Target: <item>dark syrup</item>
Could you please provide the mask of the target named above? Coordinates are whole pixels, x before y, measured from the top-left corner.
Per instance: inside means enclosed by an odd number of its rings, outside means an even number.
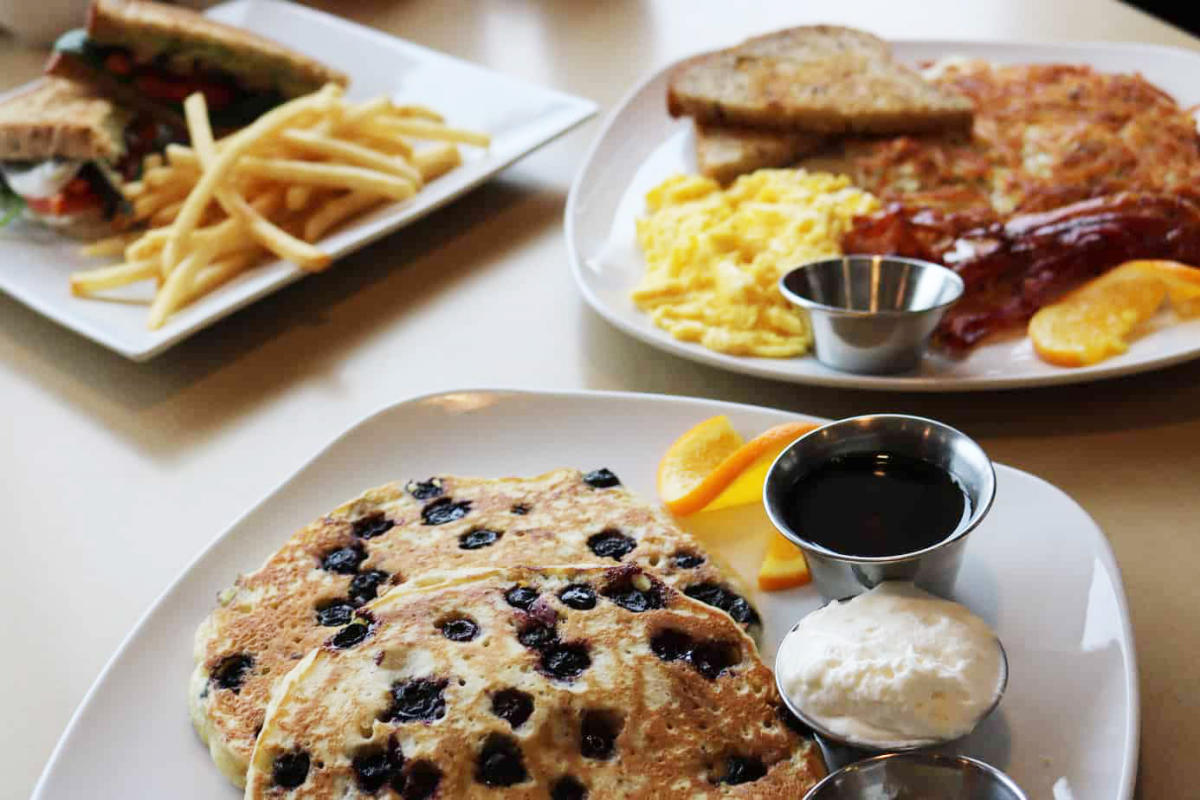
[[[793,531],[805,539],[840,554],[873,557],[898,555],[922,550],[942,541],[955,532],[970,514],[969,500],[962,486],[945,470],[921,459],[887,452],[838,456],[799,479],[786,501],[786,520]]]

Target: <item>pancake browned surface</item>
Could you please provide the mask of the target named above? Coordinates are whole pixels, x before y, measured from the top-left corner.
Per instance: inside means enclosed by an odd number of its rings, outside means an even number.
[[[850,132],[891,133],[970,128],[973,107],[968,99],[956,91],[926,82],[916,71],[894,60],[886,42],[865,32],[837,26],[819,25],[792,28],[748,40],[733,48],[695,57],[675,67],[668,88],[668,111],[674,116],[686,115],[713,126],[738,125],[768,129],[834,133]]]
[[[770,670],[759,660],[753,642],[724,614],[684,596],[632,564],[605,568],[500,569],[460,574],[443,583],[415,581],[361,610],[357,619],[303,659],[278,685],[253,756],[245,798],[443,797],[448,798],[800,798],[824,772],[815,745],[792,729],[798,727],[783,709]]]
[[[669,585],[727,609],[740,623],[755,628],[759,616],[692,537],[676,527],[664,513],[633,498],[606,469],[585,474],[564,468],[536,478],[493,480],[441,477],[422,482],[394,483],[368,492],[299,531],[256,572],[241,577],[220,598],[220,605],[197,631],[195,656],[197,664],[188,693],[193,722],[223,773],[240,785],[273,684],[310,650],[350,619],[353,609],[398,584],[435,571],[484,566],[635,563],[655,568]]]

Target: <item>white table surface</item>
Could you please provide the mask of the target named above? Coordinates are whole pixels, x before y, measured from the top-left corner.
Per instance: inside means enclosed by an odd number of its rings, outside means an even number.
[[[382,404],[431,391],[460,387],[591,388],[690,394],[838,416],[888,409],[940,417],[978,437],[994,458],[1039,474],[1072,494],[1107,531],[1123,568],[1138,639],[1143,706],[1140,797],[1183,798],[1195,791],[1193,744],[1200,739],[1200,629],[1195,623],[1200,536],[1196,480],[1200,473],[1200,363],[1095,386],[970,396],[886,395],[795,387],[729,375],[659,353],[611,329],[584,306],[568,276],[560,221],[569,181],[599,126],[594,122],[502,174],[501,178],[417,225],[230,318],[148,364],[134,365],[51,324],[7,297],[0,297],[0,492],[6,521],[0,565],[5,643],[1,660],[0,797],[26,797],[76,705],[130,626],[203,545],[340,431]],[[608,109],[644,74],[682,55],[790,24],[824,21],[852,24],[891,37],[1143,41],[1200,49],[1200,42],[1130,8],[1107,0],[983,0],[972,2],[725,3],[721,0],[600,3],[498,0],[348,4],[327,1],[324,8],[502,71],[592,98]],[[43,54],[0,38],[0,89],[35,75]],[[180,720],[186,721],[180,675]]]

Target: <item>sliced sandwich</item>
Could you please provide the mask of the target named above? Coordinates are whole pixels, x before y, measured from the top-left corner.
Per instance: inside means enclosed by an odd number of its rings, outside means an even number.
[[[246,125],[281,102],[312,92],[329,82],[347,85],[346,75],[262,36],[224,24],[186,8],[136,0],[93,0],[85,29],[68,32],[59,38],[46,72],[93,84],[122,104],[156,113],[177,125],[182,121],[182,102],[193,92],[203,92],[214,126],[228,131]]]
[[[969,129],[974,111],[969,98],[926,82],[916,71],[894,60],[885,41],[864,32],[836,26],[821,25],[794,28],[751,39],[736,47],[687,60],[675,70],[668,88],[668,111],[674,116],[689,116],[708,126],[743,126],[758,129],[829,134],[850,133],[895,134]]]
[[[175,137],[172,129],[123,109],[89,87],[59,78],[49,77],[0,104],[0,174],[8,208],[23,208],[26,215],[70,234],[87,236],[108,232],[126,209],[122,183],[136,174],[144,155],[162,148]]]

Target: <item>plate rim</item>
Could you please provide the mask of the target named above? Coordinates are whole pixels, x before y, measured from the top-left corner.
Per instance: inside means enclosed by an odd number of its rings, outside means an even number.
[[[873,376],[838,373],[808,375],[783,372],[773,364],[789,360],[731,356],[709,350],[697,344],[681,342],[649,324],[640,325],[624,319],[595,293],[586,278],[582,257],[576,245],[576,218],[585,175],[592,173],[598,151],[613,132],[620,115],[654,83],[696,53],[690,53],[652,71],[628,90],[606,115],[572,181],[564,209],[564,231],[569,267],[574,283],[592,310],[615,328],[658,350],[718,369],[776,381],[829,388],[926,393],[947,393],[1027,389],[1095,382],[1155,371],[1200,358],[1200,343],[1183,352],[1154,356],[1129,364],[1101,363],[1037,375],[1006,377]],[[1200,67],[1200,54],[1175,45],[1139,42],[1003,39],[952,39],[896,37],[885,40],[890,44],[914,47],[964,48],[1025,47],[1047,50],[1058,48],[1103,51],[1154,52],[1195,60]]]
[[[352,422],[301,462],[259,499],[239,514],[193,556],[145,609],[108,658],[75,708],[46,761],[31,794],[31,800],[43,800],[45,786],[67,747],[85,711],[92,705],[100,688],[151,617],[189,576],[206,556],[227,538],[249,517],[275,498],[305,470],[358,430],[406,406],[428,405],[429,401],[449,396],[476,395],[508,400],[525,398],[569,402],[585,399],[596,399],[620,402],[641,402],[741,412],[774,414],[828,422],[827,418],[779,408],[683,395],[599,390],[533,390],[496,387],[480,387],[431,391],[384,404]],[[1132,800],[1138,767],[1141,716],[1136,644],[1123,576],[1108,537],[1087,510],[1066,492],[1043,478],[1016,467],[996,463],[1001,468],[1032,479],[1058,493],[1079,510],[1093,529],[1098,557],[1112,578],[1123,638],[1129,644],[1122,652],[1129,711],[1125,733],[1129,745],[1122,755],[1121,777],[1117,787],[1119,800]]]
[[[280,13],[304,20],[309,24],[336,25],[383,45],[398,43],[428,59],[472,68],[539,92],[564,104],[559,113],[564,119],[552,134],[538,139],[536,143],[497,159],[483,171],[454,190],[422,207],[415,216],[389,224],[352,240],[327,247],[334,262],[419,221],[474,190],[517,162],[574,130],[597,114],[600,107],[595,101],[486,66],[322,10],[278,0],[229,0],[203,9],[204,16],[215,16],[262,7],[275,9]],[[145,362],[228,317],[308,276],[308,272],[280,258],[262,263],[260,267],[281,270],[280,274],[242,297],[228,301],[158,337],[152,336],[141,345],[129,345],[111,328],[87,318],[60,311],[64,303],[79,299],[71,297],[64,284],[63,295],[57,298],[18,286],[2,286],[0,291],[56,325],[137,363]],[[0,100],[25,90],[43,77],[39,75],[31,80],[0,92]],[[69,246],[76,243],[64,237],[55,245]],[[346,231],[334,231],[333,236]]]

